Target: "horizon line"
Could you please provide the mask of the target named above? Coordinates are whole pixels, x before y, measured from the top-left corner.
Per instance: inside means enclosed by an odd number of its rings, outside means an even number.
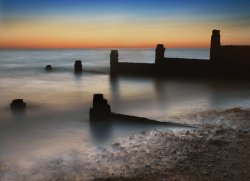
[[[156,46],[154,47],[0,47],[0,50],[7,49],[12,50],[10,49],[16,50],[21,49],[19,50],[26,49],[42,49],[40,50],[45,49],[155,49],[156,47]],[[172,49],[178,49],[176,48],[183,49],[208,49],[211,47],[168,47],[164,45],[166,49],[167,48]]]

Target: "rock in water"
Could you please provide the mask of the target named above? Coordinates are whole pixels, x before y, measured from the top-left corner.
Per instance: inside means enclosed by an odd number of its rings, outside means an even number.
[[[82,64],[81,60],[76,60],[74,66],[74,71],[77,73],[81,73],[82,71]]]
[[[93,107],[89,109],[91,110],[89,112],[90,120],[94,120],[105,119],[110,118],[111,114],[111,110],[110,105],[109,105],[107,100],[103,98],[103,94],[94,94],[93,101]]]
[[[53,69],[51,65],[46,65],[45,70],[48,71],[52,71]]]
[[[10,105],[11,110],[15,112],[22,112],[26,111],[26,103],[22,100],[24,99],[15,99],[15,101],[14,99]]]

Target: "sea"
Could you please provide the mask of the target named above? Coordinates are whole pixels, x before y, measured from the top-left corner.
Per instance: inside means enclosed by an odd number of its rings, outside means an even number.
[[[87,156],[94,153],[92,149],[104,148],[113,144],[118,139],[125,138],[142,131],[160,129],[156,127],[130,126],[110,126],[95,130],[90,124],[89,117],[89,109],[92,105],[93,94],[100,93],[107,99],[113,112],[143,117],[161,121],[172,122],[181,115],[210,110],[220,110],[238,107],[245,108],[250,108],[250,84],[240,80],[236,81],[202,80],[179,79],[146,77],[133,77],[121,76],[114,79],[109,75],[109,63],[110,49],[23,49],[1,49],[0,54],[0,162],[16,168],[29,168],[38,161],[51,160],[61,155],[78,151]],[[119,49],[119,62],[135,62],[154,63],[155,49]],[[188,58],[209,59],[209,49],[167,49],[165,53],[166,57]],[[13,99],[23,98],[27,105],[27,112],[23,115],[13,114],[10,110],[10,104]],[[83,73],[79,75],[74,74],[74,60],[82,60],[83,68]],[[49,64],[55,68],[50,72],[46,72],[44,67]],[[172,127],[167,129],[179,130],[179,128]]]

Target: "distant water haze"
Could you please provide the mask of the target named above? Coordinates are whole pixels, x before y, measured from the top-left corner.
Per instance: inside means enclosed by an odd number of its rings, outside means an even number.
[[[243,82],[198,81],[145,78],[119,77],[113,79],[109,75],[109,59],[110,49],[79,49],[77,50],[0,50],[0,57],[0,149],[0,160],[11,160],[20,164],[30,163],[35,160],[44,158],[48,159],[53,156],[64,153],[70,150],[80,150],[86,154],[90,154],[89,149],[96,144],[93,141],[93,132],[90,128],[88,114],[89,109],[92,103],[92,97],[94,93],[102,93],[109,102],[114,112],[151,118],[162,121],[175,121],[172,117],[188,113],[213,109],[220,109],[236,107],[250,107],[250,85]],[[119,56],[121,61],[154,63],[154,49],[119,49]],[[171,57],[209,59],[209,49],[167,49],[165,56]],[[128,135],[134,132],[143,131],[144,127],[128,128],[116,128],[112,126],[105,131],[105,136],[114,139]],[[9,105],[14,98],[23,98],[28,105],[26,114],[21,117],[12,115],[9,109]],[[84,72],[80,75],[76,75],[72,72],[75,59],[82,59]],[[51,64],[55,69],[51,72],[46,72],[44,69],[47,64]],[[108,144],[113,141],[109,138]]]
[[[2,107],[8,106],[11,100],[15,98],[24,98],[33,109],[30,114],[32,114],[41,107],[48,108],[49,110],[66,108],[69,109],[82,105],[86,105],[88,107],[93,94],[97,92],[102,92],[112,102],[111,94],[116,94],[113,99],[119,98],[127,100],[134,94],[139,98],[141,93],[136,90],[143,88],[143,93],[147,92],[149,97],[156,94],[154,91],[155,87],[153,80],[149,79],[144,80],[142,79],[135,80],[123,78],[121,83],[119,80],[112,81],[109,76],[109,59],[110,49],[84,49],[82,50],[20,50],[16,51],[12,50],[4,50],[0,51],[0,58],[1,62],[0,73],[0,80],[2,101],[0,103]],[[154,63],[154,49],[119,49],[120,61],[125,62],[139,62]],[[171,57],[201,58],[208,59],[209,55],[208,49],[171,49],[167,51],[166,56]],[[80,76],[73,75],[73,64],[76,59],[81,59],[83,63],[84,73]],[[47,64],[51,64],[55,69],[50,73],[45,72],[44,68]]]

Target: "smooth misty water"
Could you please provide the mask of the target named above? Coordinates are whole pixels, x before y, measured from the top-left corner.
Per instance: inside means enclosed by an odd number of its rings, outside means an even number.
[[[115,79],[109,78],[109,59],[110,49],[86,49],[84,50],[28,50],[12,51],[4,50],[0,51],[0,156],[0,160],[19,163],[24,165],[38,159],[49,158],[73,150],[80,150],[88,155],[90,148],[97,145],[94,141],[99,130],[89,126],[88,111],[92,101],[93,93],[103,93],[108,100],[114,112],[146,117],[163,121],[174,121],[171,117],[187,113],[212,109],[220,109],[236,107],[250,107],[250,85],[240,81],[234,82],[177,80],[165,79],[120,77]],[[119,49],[120,61],[143,62],[154,62],[154,49],[149,49]],[[118,127],[112,126],[103,129],[102,137],[109,145],[114,139],[150,128],[138,127]],[[179,57],[208,59],[209,49],[171,49],[165,55],[169,57]],[[12,115],[9,109],[10,102],[16,98],[23,98],[28,105],[28,110],[25,116],[21,117]],[[78,76],[73,73],[73,64],[76,59],[82,59],[85,72]],[[44,66],[50,63],[55,69],[50,73],[44,71]]]

